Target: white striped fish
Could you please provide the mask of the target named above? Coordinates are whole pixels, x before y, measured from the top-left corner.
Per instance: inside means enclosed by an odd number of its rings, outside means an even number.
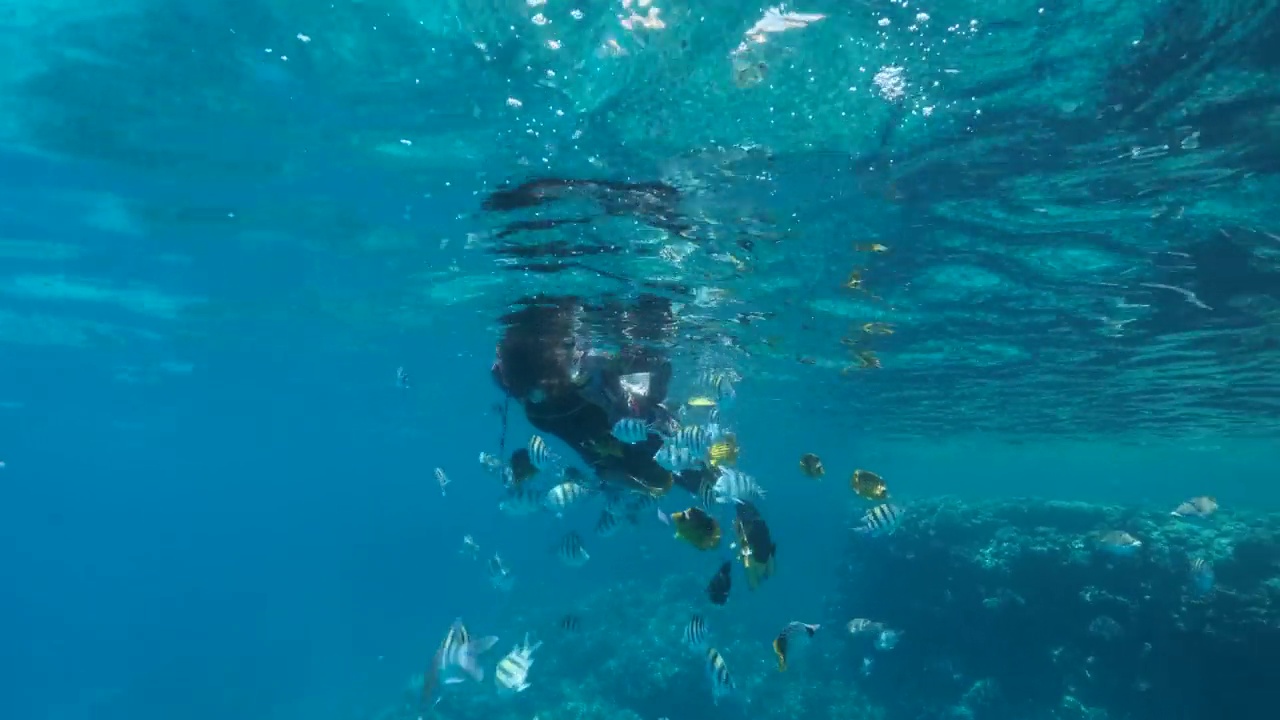
[[[634,492],[629,494],[625,504],[625,512],[629,520],[633,523],[638,522],[640,514],[656,506],[658,499],[649,493],[639,492]]]
[[[749,502],[764,498],[765,492],[750,475],[725,466],[719,466],[719,475],[713,488],[717,503],[726,504],[746,501]]]
[[[637,444],[645,441],[653,430],[651,425],[638,418],[624,418],[615,423],[611,434],[620,441],[627,444]]]
[[[704,509],[710,510],[717,502],[715,488],[715,480],[705,476],[700,480],[697,495]]]
[[[478,665],[479,656],[494,646],[499,638],[491,636],[476,640],[471,640],[460,618],[454,622],[438,649],[424,678],[423,701],[432,700],[432,705],[441,699],[435,694],[437,687],[465,682],[468,676],[477,681],[483,681],[485,671]]]
[[[671,443],[666,443],[655,453],[654,460],[662,467],[672,473],[678,473],[698,467],[701,463],[701,459],[693,454],[688,448]]]
[[[726,371],[712,370],[701,373],[698,379],[698,385],[710,395],[710,399],[722,407],[731,405],[736,396],[736,391],[733,385],[738,379],[737,374],[731,370]]]
[[[541,646],[541,642],[530,646],[528,634],[526,634],[523,645],[516,645],[512,651],[499,661],[495,669],[495,681],[499,688],[499,693],[520,693],[530,686],[526,679],[533,662],[532,655]]]
[[[530,462],[538,471],[544,471],[553,468],[558,464],[559,459],[548,447],[544,439],[540,436],[535,434],[529,440],[527,446]]]
[[[564,563],[571,567],[580,567],[588,561],[590,556],[585,549],[584,543],[580,535],[575,531],[571,531],[563,537],[557,548],[557,554]]]
[[[719,699],[733,693],[735,686],[726,663],[720,653],[714,648],[709,648],[706,654],[706,671],[712,687],[713,703],[718,705]]]
[[[561,517],[566,508],[590,494],[589,489],[580,484],[571,481],[567,481],[556,485],[549,490],[545,497],[546,507],[555,513],[557,517]]]
[[[596,524],[595,529],[596,533],[601,537],[610,537],[614,535],[619,528],[619,521],[617,516],[610,510],[606,508],[602,512],[600,517]]]
[[[902,509],[892,504],[881,504],[872,508],[863,516],[861,524],[854,529],[858,532],[873,536],[894,534],[902,518]]]
[[[1191,560],[1189,574],[1192,587],[1197,596],[1204,596],[1213,590],[1215,577],[1211,563],[1203,557],[1197,557]]]
[[[715,434],[710,430],[701,426],[693,425],[681,428],[669,438],[668,442],[678,447],[685,448],[696,458],[705,458],[711,446],[717,439]]]
[[[684,629],[683,638],[685,644],[689,649],[701,652],[706,649],[710,634],[704,619],[699,615],[694,615]]]
[[[499,504],[499,509],[506,514],[514,516],[523,516],[533,514],[544,509],[544,495],[523,484],[516,484],[508,487],[504,499]]]

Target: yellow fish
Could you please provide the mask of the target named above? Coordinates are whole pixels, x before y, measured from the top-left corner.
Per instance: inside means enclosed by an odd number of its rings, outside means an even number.
[[[696,397],[689,398],[686,403],[689,407],[715,407],[717,403],[714,399],[704,396],[694,396]]]
[[[665,518],[675,529],[677,538],[682,539],[700,550],[710,550],[716,548],[720,543],[722,535],[721,529],[717,521],[707,513],[698,507],[691,507],[684,511],[672,513],[669,517],[660,515],[660,519]]]
[[[708,450],[709,463],[714,467],[722,465],[733,465],[738,459],[740,453],[740,449],[735,435],[731,434],[727,434],[724,439],[719,442],[713,444]]]
[[[858,469],[853,474],[850,481],[851,487],[856,494],[868,500],[880,501],[888,499],[887,486],[884,480],[874,472]]]

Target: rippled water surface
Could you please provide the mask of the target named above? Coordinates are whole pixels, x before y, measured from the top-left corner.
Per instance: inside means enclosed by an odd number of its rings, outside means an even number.
[[[1276,11],[1274,3],[997,3],[821,2],[795,10],[828,16],[803,27],[751,32],[762,8],[740,3],[452,2],[442,3],[127,3],[95,8],[68,3],[11,10],[5,135],[15,173],[71,171],[83,187],[13,197],[5,254],[32,270],[6,280],[5,295],[35,301],[64,297],[137,309],[217,344],[224,325],[271,315],[321,322],[350,343],[375,324],[413,330],[447,315],[491,318],[507,301],[554,286],[589,297],[629,297],[646,288],[683,304],[675,333],[706,340],[682,346],[692,356],[724,348],[763,382],[790,382],[864,415],[875,407],[877,429],[906,435],[972,429],[1042,434],[1269,433],[1276,418],[1277,239],[1274,194]],[[214,288],[193,298],[161,281],[123,288],[116,277],[50,277],[48,267],[85,248],[31,246],[22,230],[58,210],[118,237],[172,238],[139,263],[190,267],[196,254],[251,267],[332,265],[346,288],[305,280],[304,273],[261,270],[260,297],[236,298]],[[594,207],[547,207],[519,218],[479,211],[481,196],[504,184],[545,177],[601,177],[672,185],[681,232]],[[85,343],[83,321],[54,314],[36,330],[13,317],[8,334],[23,342]],[[563,216],[584,222],[503,235],[494,232],[510,221]],[[861,350],[871,350],[881,366],[862,373]]]

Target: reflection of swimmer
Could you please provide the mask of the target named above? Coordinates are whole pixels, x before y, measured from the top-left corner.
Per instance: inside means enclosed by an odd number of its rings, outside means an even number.
[[[508,212],[542,206],[563,200],[594,201],[607,215],[632,217],[647,225],[679,234],[689,229],[689,223],[679,212],[680,193],[675,187],[659,182],[630,183],[615,181],[584,179],[543,178],[527,181],[517,186],[502,188],[492,193],[482,202],[482,210],[490,212]],[[549,229],[565,224],[576,224],[586,222],[586,217],[516,222],[503,231],[507,234],[520,231]]]
[[[630,346],[615,354],[583,349],[575,338],[574,325],[580,306],[576,299],[540,297],[502,318],[505,327],[491,374],[502,389],[523,406],[530,423],[541,432],[554,435],[570,446],[606,482],[644,486],[659,493],[672,485],[673,477],[652,458],[663,442],[660,436],[654,434],[635,444],[620,443],[611,435],[616,421],[629,416],[660,427],[670,427],[673,420],[663,405],[673,370],[666,358],[647,348]],[[646,298],[628,316],[637,326],[631,336],[640,337],[660,334],[662,326],[669,326],[669,308],[664,301]],[[700,473],[688,472],[685,479],[675,478],[681,485],[696,490]]]

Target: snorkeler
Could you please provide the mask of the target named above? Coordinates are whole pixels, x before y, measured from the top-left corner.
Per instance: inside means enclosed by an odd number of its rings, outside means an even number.
[[[501,389],[522,405],[530,423],[540,431],[556,436],[573,448],[606,484],[661,493],[678,483],[696,493],[701,474],[687,471],[676,478],[653,459],[664,440],[657,433],[633,444],[620,442],[611,433],[617,421],[633,417],[656,428],[673,429],[676,422],[663,405],[672,375],[670,361],[652,349],[631,345],[614,354],[587,348],[575,330],[584,307],[578,299],[544,296],[522,302],[523,307],[503,317],[504,330],[491,373]],[[656,339],[670,323],[668,302],[648,295],[625,311],[631,338]]]

